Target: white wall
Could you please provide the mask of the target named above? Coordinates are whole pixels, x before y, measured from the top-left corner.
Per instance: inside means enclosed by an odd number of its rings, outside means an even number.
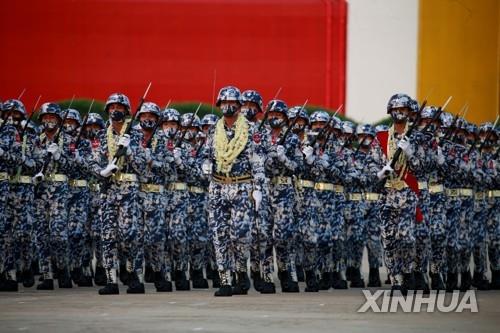
[[[391,95],[397,92],[404,92],[415,98],[417,83],[417,51],[418,17],[418,0],[348,0],[347,64],[346,110],[348,116],[357,121],[370,122],[378,121],[386,116],[386,108],[387,102]]]

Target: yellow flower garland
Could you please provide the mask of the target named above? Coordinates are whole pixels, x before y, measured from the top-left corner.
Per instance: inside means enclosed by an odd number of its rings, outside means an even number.
[[[390,127],[388,135],[387,148],[387,152],[388,152],[387,156],[389,160],[393,160],[392,159],[397,149],[397,146],[396,141],[394,135],[395,135],[394,130],[394,125]],[[395,166],[395,170],[399,170],[400,169],[398,180],[401,180],[402,178],[405,174],[407,166],[407,159],[405,154],[400,154],[400,156]],[[408,129],[408,125],[407,123],[405,128],[404,133],[406,133]]]
[[[108,156],[108,163],[110,162],[113,157],[114,157],[117,150],[117,141],[118,141],[115,137],[114,138],[112,125],[110,124],[107,129],[107,136]],[[118,137],[116,138],[119,138],[124,135],[129,122],[131,121],[131,119],[127,119],[122,126],[122,128]]]
[[[235,160],[245,147],[248,141],[248,134],[249,126],[244,116],[239,115],[235,123],[235,135],[231,141],[228,140],[224,126],[224,118],[220,119],[216,124],[214,141],[216,164],[216,171],[219,173],[229,175]]]

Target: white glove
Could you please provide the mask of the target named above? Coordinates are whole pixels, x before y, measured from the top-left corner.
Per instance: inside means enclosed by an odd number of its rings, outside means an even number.
[[[280,162],[284,162],[286,159],[285,151],[285,147],[281,145],[279,145],[276,147],[276,151],[277,157]]]
[[[130,135],[126,134],[122,135],[124,136],[121,136],[118,142],[118,145],[120,145],[126,148],[128,148],[130,144]]]
[[[36,183],[38,183],[44,180],[44,176],[42,172],[37,173],[35,176],[33,176],[32,180]]]
[[[176,164],[178,165],[182,164],[182,158],[181,160],[182,153],[182,149],[178,147],[176,147],[175,149],[174,147],[173,153],[174,159]]]
[[[145,150],[145,158],[147,163],[150,163],[152,160],[151,150],[152,149],[148,148],[143,149]]]
[[[259,190],[255,190],[252,192],[252,196],[254,200],[255,204],[255,209],[258,210],[259,210],[262,200],[262,192]]]
[[[47,152],[52,154],[53,159],[56,161],[60,159],[61,155],[58,144],[56,143],[52,143],[48,146],[47,151]]]
[[[118,170],[118,166],[113,163],[115,162],[110,162],[104,169],[100,171],[100,175],[103,177],[109,177]]]
[[[409,157],[410,157],[414,154],[413,153],[411,149],[411,145],[408,138],[405,136],[398,142],[397,146],[402,149],[405,154]]]
[[[302,153],[304,154],[306,161],[308,164],[312,164],[314,162],[315,158],[313,154],[314,152],[314,148],[310,146],[307,145],[302,148]]]
[[[0,148],[0,156],[3,156],[5,152],[4,150]]]
[[[437,161],[438,165],[443,165],[445,162],[445,158],[442,152],[442,150],[439,146],[437,149]]]
[[[212,172],[212,164],[209,160],[205,160],[202,164],[202,168],[203,174],[208,175],[210,175]]]
[[[83,159],[80,154],[79,151],[80,150],[75,150],[75,156],[74,154],[75,160],[78,164],[83,164]]]
[[[394,171],[392,167],[390,166],[390,162],[389,162],[377,173],[377,177],[380,179],[383,179],[388,176],[388,175]]]

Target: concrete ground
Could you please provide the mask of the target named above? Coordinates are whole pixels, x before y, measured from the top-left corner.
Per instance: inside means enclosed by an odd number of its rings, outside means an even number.
[[[224,298],[213,298],[214,289],[166,293],[156,293],[152,284],[147,284],[146,295],[126,295],[124,286],[120,287],[121,294],[114,296],[98,296],[97,287],[89,288],[57,289],[53,291],[37,291],[32,288],[15,293],[0,293],[0,332],[125,332],[278,332],[332,332],[336,331],[355,332],[422,332],[426,331],[441,332],[499,332],[500,322],[500,291],[476,292],[479,312],[447,313],[390,313],[356,312],[366,301],[360,289],[322,291],[318,293],[303,293],[305,284],[301,283],[301,294],[288,294],[262,295],[251,289],[249,295]]]

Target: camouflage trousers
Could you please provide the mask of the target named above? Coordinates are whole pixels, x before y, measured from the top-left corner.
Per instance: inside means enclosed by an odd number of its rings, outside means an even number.
[[[189,192],[189,203],[187,211],[187,230],[189,246],[190,267],[194,270],[202,270],[206,265],[206,253],[208,250],[208,224],[206,212],[207,210],[207,197],[206,193],[197,193]]]
[[[144,250],[143,244],[144,238],[144,221],[141,216],[139,197],[139,183],[135,182],[116,182],[112,181],[103,193],[102,223],[101,232],[103,259],[103,265],[106,270],[118,267],[119,252],[121,261],[127,260],[132,264],[129,268],[140,276],[143,274]]]
[[[401,189],[403,190],[388,189],[383,199],[380,214],[380,218],[382,222],[382,230],[381,234],[384,253],[384,259],[387,269],[393,278],[399,275],[412,272],[415,255],[415,237],[414,233],[417,198],[414,192],[408,188]]]
[[[35,193],[36,197],[36,231],[37,245],[40,263],[40,272],[45,273],[52,272],[52,260],[56,263],[58,269],[62,269],[67,268],[69,263],[68,230],[68,206],[69,190],[67,182],[42,182],[39,186]]]
[[[90,228],[90,243],[87,248],[88,250],[85,255],[84,259],[84,263],[90,262],[94,256],[96,261],[96,266],[103,267],[103,263],[102,240],[101,236],[102,234],[102,207],[104,194],[103,196],[100,191],[91,191],[90,201],[90,205],[88,217]]]
[[[90,228],[88,216],[90,199],[90,190],[86,187],[69,187],[68,212],[68,232],[69,240],[70,262],[70,266],[73,268],[83,266],[84,254],[88,251],[87,247],[89,238]]]
[[[165,244],[165,272],[170,273],[174,270],[183,271],[187,271],[189,260],[189,243],[187,231],[188,225],[187,213],[189,201],[189,194],[187,190],[166,191],[167,202],[165,212],[167,229],[166,227],[167,240]]]
[[[12,253],[14,249],[13,245],[12,222],[7,216],[8,208],[8,195],[2,195],[0,198],[0,274],[7,270],[12,270],[14,267],[14,254]],[[7,194],[9,193],[9,180],[0,181],[0,189],[2,193]]]
[[[250,261],[251,271],[256,272],[262,271],[265,274],[272,274],[274,271],[273,237],[273,226],[271,217],[272,213],[270,198],[269,186],[264,186],[262,201],[259,208],[259,211],[255,212],[255,216],[252,222],[251,229]],[[243,261],[240,265],[244,264]]]
[[[299,261],[305,271],[315,271],[317,268],[317,250],[319,227],[318,223],[319,219],[318,213],[320,205],[315,188],[304,188],[297,192],[296,214],[298,221],[298,235],[295,247],[297,250],[297,257],[301,256]]]
[[[141,211],[141,216],[144,226],[144,249],[146,262],[150,264],[154,272],[159,272],[164,268],[165,254],[166,233],[165,198],[164,193],[144,192],[139,192]]]
[[[418,206],[420,207],[423,217],[423,221],[419,222],[415,224],[415,258],[414,269],[416,272],[427,273],[429,263],[431,247],[430,228],[430,194],[427,189],[420,190],[420,195],[418,199]]]
[[[366,204],[363,200],[355,201],[347,200],[344,206],[344,214],[346,234],[345,249],[347,266],[359,269],[361,266],[364,247],[366,246],[367,240],[367,224],[366,215],[367,209]]]
[[[447,263],[447,271],[451,273],[460,273],[469,269],[469,265],[472,248],[471,241],[471,227],[470,214],[474,212],[473,205],[474,198],[449,197],[447,206],[448,210],[447,216],[448,220],[447,227],[448,242],[447,255],[448,259]]]
[[[273,185],[270,187],[271,199],[271,203],[274,246],[275,246],[277,266],[279,271],[296,272],[295,261],[296,252],[294,246],[298,231],[298,222],[294,214],[294,205],[295,195],[293,185],[282,184],[280,185]]]
[[[474,214],[472,219],[470,222],[472,225],[472,234],[471,234],[473,250],[474,272],[481,274],[485,274],[487,270],[487,226],[489,209],[488,204],[486,200],[475,200],[474,207]]]
[[[367,247],[369,267],[372,268],[378,268],[382,266],[382,254],[381,231],[381,224],[379,212],[380,208],[380,203],[377,201],[366,201],[367,209],[366,217],[367,231],[367,240],[366,247]]]
[[[429,227],[431,244],[430,267],[430,272],[434,274],[437,273],[444,273],[447,262],[447,257],[448,229],[449,231],[447,216],[446,217],[447,211],[446,207],[447,201],[446,195],[443,192],[437,193],[430,194],[429,215]]]
[[[498,197],[496,198],[490,198],[488,202],[489,204],[489,213],[487,227],[488,239],[487,237],[488,251],[488,256],[490,264],[491,270],[500,270],[500,209],[500,198]]]
[[[241,266],[242,257],[247,258],[251,240],[251,225],[254,218],[255,210],[251,199],[252,183],[243,183],[223,184],[212,181],[209,187],[208,206],[209,204],[209,224],[213,237],[217,267],[218,271],[246,271],[246,266]]]
[[[466,197],[461,199],[461,214],[459,234],[459,245],[460,257],[459,268],[460,272],[465,272],[470,270],[470,262],[473,250],[473,228],[477,223],[473,222],[474,212],[474,197]]]

